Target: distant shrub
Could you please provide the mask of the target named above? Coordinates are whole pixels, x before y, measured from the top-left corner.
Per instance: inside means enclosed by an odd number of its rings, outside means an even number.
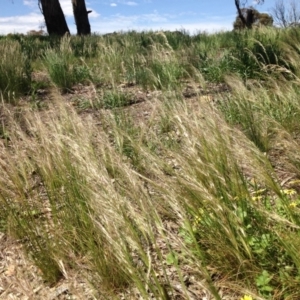
[[[39,31],[33,30],[31,30],[27,32],[27,35],[32,36],[42,36],[46,35],[46,32],[43,30],[37,30]]]

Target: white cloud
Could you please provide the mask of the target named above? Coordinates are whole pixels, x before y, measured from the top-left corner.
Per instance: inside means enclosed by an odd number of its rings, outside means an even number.
[[[93,11],[88,15],[90,19],[91,18],[95,18],[94,19],[99,17],[101,15],[99,14],[95,11],[89,8],[87,8],[88,11],[91,10]]]
[[[221,18],[217,18],[211,22],[197,22],[199,21],[191,22],[185,21],[177,22],[173,19],[171,22],[167,15],[160,15],[155,12],[151,14],[147,14],[126,16],[119,14],[114,15],[110,17],[103,18],[91,23],[92,31],[94,32],[103,34],[104,33],[133,30],[139,31],[160,30],[169,30],[171,31],[185,29],[191,34],[195,34],[200,31],[213,32],[231,30],[232,28],[232,20],[225,20]]]
[[[128,31],[132,30],[139,31],[148,31],[167,30],[172,31],[181,30],[185,30],[191,34],[196,34],[200,32],[206,32],[211,33],[221,31],[227,31],[232,29],[232,23],[227,24],[209,23],[173,23],[150,25],[137,25],[133,26],[129,23],[120,25],[115,23],[114,20],[110,22],[107,21],[103,22],[97,22],[96,24],[92,24],[92,31],[98,33],[102,34],[121,31]]]
[[[58,1],[60,2],[62,9],[66,17],[74,16],[73,15],[73,9],[71,0],[62,0]]]
[[[0,17],[0,34],[17,33],[22,33],[26,34],[29,30],[39,30],[44,24],[44,19],[42,15],[39,10],[33,9],[33,12],[26,15],[20,15],[8,17]],[[64,13],[67,19],[68,24],[69,28],[72,33],[76,33],[76,30],[74,22],[73,11],[71,0],[60,0],[61,5]],[[90,22],[92,25],[92,20],[96,19],[100,16],[97,12],[92,9],[88,8],[88,10],[92,10],[92,13],[89,14]],[[24,0],[23,3],[24,5],[32,7],[37,6],[37,0]]]
[[[137,6],[138,4],[137,2],[133,1],[118,0],[115,2],[110,3],[111,8],[112,7],[114,7],[118,6],[118,4],[130,6]]]
[[[147,22],[160,23],[158,22],[164,23],[168,22],[168,19],[166,15],[160,15],[156,12],[148,14],[145,14],[140,16],[139,21],[143,22]]]
[[[193,22],[187,15],[187,18],[178,20],[178,15],[160,14],[156,11],[146,14],[138,14],[127,16],[128,15],[117,14],[107,17],[100,16],[95,10],[89,15],[92,32],[100,33],[102,34],[117,31],[123,31],[134,30],[138,31],[149,30],[177,30],[184,29],[188,31],[192,34],[202,31],[213,32],[223,30],[232,30],[232,18],[225,19],[223,18],[210,16],[210,20],[204,20],[200,23],[197,19]],[[12,32],[26,33],[30,30],[38,30],[39,28],[44,22],[42,14],[37,12],[35,12],[22,16],[4,17],[0,18],[0,34],[5,34]],[[76,33],[76,28],[74,22],[71,0],[61,0],[61,4],[66,15],[70,31],[74,34]],[[118,5],[115,3],[111,3],[111,5]],[[27,2],[32,0],[23,0]]]
[[[68,17],[74,16],[73,15],[73,9],[71,0],[59,0],[60,4],[65,16]],[[38,8],[38,4],[37,6],[38,0],[23,0],[23,4],[32,8]],[[94,13],[95,15],[95,12]]]
[[[60,4],[65,16],[68,17],[73,17],[73,12],[72,1],[70,0],[59,0]],[[23,4],[26,6],[32,7],[37,7],[37,0],[23,0]],[[99,15],[98,13],[91,8],[88,7],[87,10],[92,10],[93,12],[88,16],[93,17],[98,17]],[[86,2],[87,4],[89,3],[87,2]]]
[[[0,18],[0,34],[17,33],[26,33],[31,30],[38,30],[41,25],[43,24],[44,20],[42,14],[32,13],[31,14],[23,16],[19,16],[5,17]]]
[[[200,23],[194,22],[196,23],[176,23],[166,24],[162,26],[157,25],[153,26],[150,28],[145,28],[141,27],[141,30],[168,30],[173,31],[178,30],[182,30],[182,29],[187,31],[191,34],[196,34],[200,32],[205,32],[212,33],[222,31],[227,31],[232,29],[232,22],[228,23],[229,24],[224,23],[204,22]]]
[[[113,15],[110,17],[106,17],[104,21],[115,22],[117,25],[120,24],[135,26],[141,24],[158,23],[163,24],[168,22],[168,20],[167,16],[163,15],[159,15],[158,13],[154,12],[153,13],[137,15],[133,15],[127,16],[121,14],[117,14]],[[122,27],[124,25],[121,25],[121,29]]]
[[[37,1],[33,0],[23,0],[23,4],[26,6],[32,7],[36,7],[37,5]]]

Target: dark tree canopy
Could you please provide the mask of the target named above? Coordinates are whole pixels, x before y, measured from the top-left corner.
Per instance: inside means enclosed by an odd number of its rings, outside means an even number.
[[[256,10],[255,9],[250,7],[251,8],[243,8],[241,9],[241,13],[247,21],[250,24],[245,24],[241,19],[239,15],[237,15],[236,19],[233,25],[234,29],[235,30],[239,30],[247,28],[251,28],[254,26],[272,26],[273,24],[273,17],[268,14],[264,13],[260,13]],[[248,17],[251,16],[251,18]]]
[[[255,21],[254,10],[252,7],[246,9],[245,6],[247,4],[247,0],[243,1],[237,0],[235,0],[235,5],[237,9],[238,17],[242,23],[243,24],[243,28],[246,28],[251,29]],[[256,0],[257,4],[262,3],[265,1],[263,0]]]

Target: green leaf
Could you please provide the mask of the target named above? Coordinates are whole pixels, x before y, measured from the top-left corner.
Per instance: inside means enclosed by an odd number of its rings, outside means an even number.
[[[273,291],[273,288],[270,286],[265,286],[259,289],[262,291],[271,292]]]
[[[177,255],[173,252],[169,252],[171,253],[168,253],[166,257],[166,261],[168,265],[173,265],[178,264],[178,259]]]

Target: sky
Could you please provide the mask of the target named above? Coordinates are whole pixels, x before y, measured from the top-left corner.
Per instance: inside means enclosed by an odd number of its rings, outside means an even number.
[[[138,31],[161,30],[185,30],[192,34],[205,31],[211,33],[211,32],[231,30],[236,16],[236,12],[234,0],[86,0],[87,9],[92,11],[89,16],[92,32],[100,34],[113,32],[134,30]],[[0,11],[0,34],[17,33],[26,33],[31,30],[40,30],[44,24],[43,17],[38,6],[38,0],[0,0],[2,4]],[[76,34],[76,29],[72,9],[71,0],[60,0],[69,28],[72,34]],[[265,0],[264,5],[255,5],[256,0],[248,0],[248,4],[252,5],[261,12],[265,12],[270,13],[275,4],[276,0]]]

